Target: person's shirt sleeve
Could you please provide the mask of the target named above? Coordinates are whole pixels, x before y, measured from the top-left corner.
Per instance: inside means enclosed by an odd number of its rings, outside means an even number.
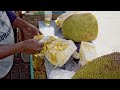
[[[6,11],[6,13],[11,23],[13,23],[13,21],[17,18],[16,14],[12,11]]]

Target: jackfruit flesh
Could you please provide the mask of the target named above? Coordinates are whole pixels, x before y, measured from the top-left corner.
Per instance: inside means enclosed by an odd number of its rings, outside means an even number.
[[[42,63],[43,65],[44,59],[45,58],[40,57],[40,56],[35,54],[35,56],[33,53],[33,63],[34,69],[35,71],[39,69],[41,65]]]
[[[41,59],[43,59],[43,55],[41,54],[38,55],[37,53],[35,54],[33,54],[34,63],[33,63],[35,67],[36,70],[36,68],[38,65],[37,66],[38,62],[38,57]],[[35,35],[33,38],[33,39],[40,40],[45,36],[41,35]]]
[[[79,64],[82,65],[82,66],[91,61],[97,57],[96,51],[96,47],[95,46],[92,42],[88,42],[82,41],[81,44],[79,52],[80,57]]]
[[[72,54],[76,51],[77,47],[76,46],[72,40],[68,40],[57,38],[56,38],[53,36],[49,37],[49,38],[45,43],[44,41],[43,51],[42,49],[39,55],[43,56],[44,57],[45,56],[49,62],[53,65],[55,65],[55,67],[61,67],[68,61]]]
[[[73,79],[120,79],[120,54],[119,52],[115,52],[113,53],[99,57],[100,58],[95,59],[90,62],[89,62],[86,64],[76,72],[72,78]]]
[[[69,39],[75,42],[88,41],[92,41],[96,39],[98,35],[98,23],[96,17],[91,13],[83,13],[79,14],[76,14],[72,15],[66,19],[63,23],[62,28],[62,35],[63,35],[65,39]]]
[[[46,76],[46,72],[44,63],[44,59],[37,55],[33,55],[33,65],[34,75],[34,79],[46,79],[47,77]]]
[[[80,53],[76,51],[75,51],[72,56],[72,57],[76,59],[80,59]]]
[[[34,39],[39,40],[40,40],[45,36],[41,35],[36,35],[35,34]]]

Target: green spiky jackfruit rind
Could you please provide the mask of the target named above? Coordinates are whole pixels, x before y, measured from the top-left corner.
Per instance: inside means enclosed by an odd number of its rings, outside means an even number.
[[[98,35],[98,23],[96,18],[93,14],[89,13],[83,13],[81,14],[76,14],[72,15],[66,19],[63,23],[62,30],[62,34],[64,37],[64,38],[73,40],[74,42],[87,41],[92,41],[96,39]]]
[[[120,53],[116,52],[115,52],[113,53],[112,53],[108,55],[102,56],[96,59],[95,59],[92,61],[83,66],[82,68],[78,70],[72,78],[73,79],[120,79]]]

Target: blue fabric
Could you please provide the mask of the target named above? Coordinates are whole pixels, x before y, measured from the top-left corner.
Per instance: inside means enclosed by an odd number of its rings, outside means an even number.
[[[12,11],[6,11],[6,13],[11,23],[13,23],[13,21],[17,18],[16,14]]]

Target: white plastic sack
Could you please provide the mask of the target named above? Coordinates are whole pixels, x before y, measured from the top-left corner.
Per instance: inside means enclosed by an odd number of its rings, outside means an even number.
[[[71,79],[75,73],[74,71],[70,71],[61,69],[55,69],[57,70],[52,70],[49,76],[49,79]]]

